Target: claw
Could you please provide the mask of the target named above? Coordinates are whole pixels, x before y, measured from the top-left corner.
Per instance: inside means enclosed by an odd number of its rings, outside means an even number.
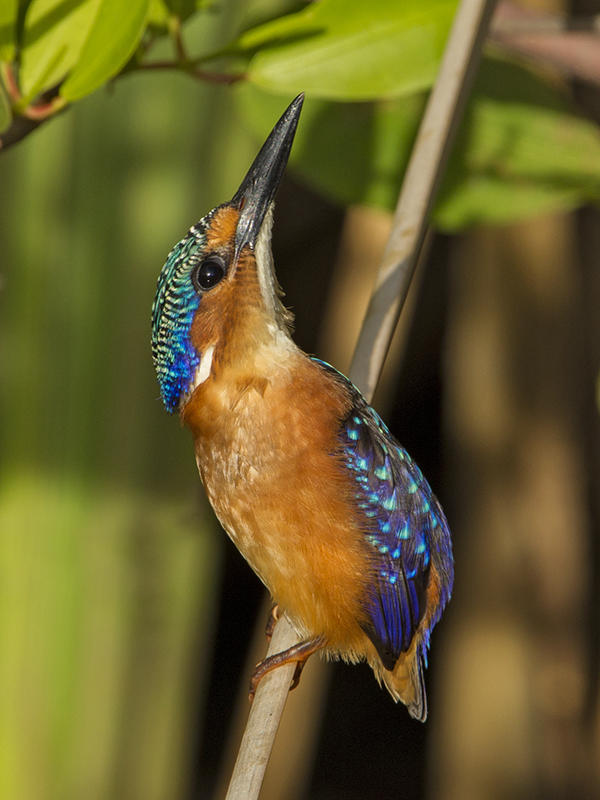
[[[309,657],[325,645],[325,639],[320,636],[299,643],[281,652],[268,657],[259,663],[251,676],[249,694],[250,703],[252,702],[259,683],[267,673],[283,665],[295,662],[296,667],[290,687],[290,691],[298,685],[303,668]]]
[[[280,611],[277,602],[271,607],[265,628],[265,634],[268,643],[270,643],[275,627],[280,617]]]

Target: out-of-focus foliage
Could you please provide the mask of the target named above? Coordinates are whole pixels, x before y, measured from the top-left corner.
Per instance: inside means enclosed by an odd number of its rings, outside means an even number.
[[[30,101],[38,94],[54,86],[66,77],[60,88],[60,96],[67,101],[77,100],[93,91],[115,75],[132,55],[143,33],[148,14],[149,0],[128,0],[127,4],[118,0],[84,0],[78,3],[66,3],[62,0],[31,0],[25,16],[19,70],[20,87],[25,101]]]
[[[9,61],[14,57],[15,47],[15,27],[17,15],[17,0],[4,0],[0,5],[0,60]]]
[[[143,31],[150,0],[129,0],[124,4],[119,0],[103,0],[99,14],[95,18],[81,51],[76,65],[60,89],[60,95],[68,101],[77,100],[93,91],[115,75],[133,54]]]
[[[19,48],[19,83],[24,100],[28,101],[43,91],[55,85],[61,80],[78,64],[82,50],[100,9],[100,0],[83,0],[83,2],[66,4],[58,0],[32,0],[25,14],[22,38]]]
[[[9,100],[2,86],[0,84],[0,133],[8,127],[12,120],[12,113]]]
[[[257,86],[271,91],[297,93],[304,90],[311,96],[339,100],[369,100],[375,98],[394,98],[430,86],[434,79],[456,5],[456,0],[406,0],[402,2],[351,0],[322,0],[297,13],[279,18],[244,33],[233,46],[252,54],[247,72],[248,79]]]
[[[5,62],[5,83],[10,101],[0,99],[0,129],[10,129],[11,115],[48,116],[119,75],[143,70],[173,68],[198,79],[233,82],[244,87],[240,94],[242,114],[260,137],[293,94],[304,90],[308,97],[292,163],[311,184],[344,204],[363,203],[393,209],[422,111],[426,91],[433,82],[457,1],[453,0],[324,0],[309,4],[287,0],[257,0],[250,4],[212,3],[201,0],[82,0],[70,4],[59,0],[30,0],[20,24],[15,24],[16,5],[7,3],[0,18],[0,54]],[[435,214],[437,225],[452,231],[474,224],[506,222],[558,208],[568,208],[600,197],[600,139],[596,127],[578,115],[562,89],[526,68],[497,58],[485,58],[453,155]],[[171,41],[172,57],[155,59],[155,47],[162,41]],[[204,29],[200,44],[191,49],[189,31]],[[210,36],[218,26],[228,29],[226,35]]]
[[[123,81],[113,93],[97,93],[73,113],[60,116],[0,159],[0,439],[0,797],[43,800],[90,798],[172,798],[186,796],[195,741],[191,734],[210,662],[212,617],[220,563],[210,514],[204,511],[190,441],[162,407],[149,353],[150,308],[162,259],[195,218],[232,191],[253,154],[253,141],[233,123],[237,116],[229,95],[168,73]]]
[[[600,198],[600,133],[597,125],[575,113],[573,105],[566,93],[550,85],[528,70],[517,65],[488,60],[483,62],[476,81],[474,94],[466,112],[437,204],[435,219],[441,227],[454,230],[476,223],[503,223],[559,209],[568,209]]]
[[[160,500],[126,486],[92,489],[52,472],[26,475],[8,471],[4,463],[0,502],[0,623],[4,634],[0,648],[0,796],[23,800],[88,797],[174,797],[182,789],[189,750],[183,739],[192,719],[189,698],[197,694],[202,677],[191,663],[194,642],[203,640],[210,622],[210,595],[216,554],[198,519],[193,531],[183,512],[190,503],[184,499]],[[121,748],[122,767],[114,747]]]
[[[451,231],[475,223],[512,221],[535,213],[570,207],[600,197],[600,135],[596,125],[575,114],[567,97],[524,67],[488,58],[482,64],[434,214],[438,227]],[[365,204],[393,210],[426,98],[417,92],[399,100],[365,104],[336,104],[308,98],[303,109],[303,120],[290,161],[309,184],[343,204]],[[277,114],[281,99],[246,86],[238,91],[243,113],[259,135]]]

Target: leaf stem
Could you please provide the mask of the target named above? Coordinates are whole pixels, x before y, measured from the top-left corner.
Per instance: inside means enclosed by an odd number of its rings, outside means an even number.
[[[7,93],[12,103],[14,104],[18,103],[21,98],[21,94],[11,62],[2,62],[0,65],[0,74]]]
[[[179,62],[185,64],[189,63],[189,58],[184,43],[182,31],[181,21],[179,17],[175,16],[171,18],[171,34]]]
[[[63,97],[56,95],[45,102],[27,105],[22,110],[21,114],[27,119],[35,121],[42,121],[47,119],[53,115],[66,108],[67,102]]]
[[[243,80],[246,78],[245,73],[224,73],[213,71],[196,69],[193,62],[184,62],[165,60],[158,60],[156,61],[144,62],[131,65],[127,72],[146,71],[177,70],[185,73],[199,80],[214,84],[225,85],[230,85]]]
[[[461,0],[442,59],[438,76],[430,95],[407,168],[394,216],[392,231],[385,249],[350,368],[350,376],[368,399],[372,397],[401,311],[404,304],[424,240],[429,216],[470,87],[479,62],[483,43],[495,5],[494,0]]]

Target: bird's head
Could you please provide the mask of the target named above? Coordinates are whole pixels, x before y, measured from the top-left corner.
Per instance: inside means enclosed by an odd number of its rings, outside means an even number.
[[[301,110],[304,95],[299,95],[288,107],[271,132],[231,201],[217,207],[204,216],[171,251],[160,274],[152,312],[152,355],[164,403],[169,413],[181,410],[195,389],[210,377],[213,366],[243,357],[268,337],[287,335],[290,316],[281,303],[271,250],[273,199],[285,169]]]

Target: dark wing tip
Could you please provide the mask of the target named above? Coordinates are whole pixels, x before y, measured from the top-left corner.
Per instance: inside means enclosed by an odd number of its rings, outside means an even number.
[[[406,706],[411,717],[420,722],[425,722],[428,715],[428,709],[426,689],[424,675],[424,660],[420,649],[415,658],[416,668],[413,674],[413,678],[415,693],[415,700]]]

